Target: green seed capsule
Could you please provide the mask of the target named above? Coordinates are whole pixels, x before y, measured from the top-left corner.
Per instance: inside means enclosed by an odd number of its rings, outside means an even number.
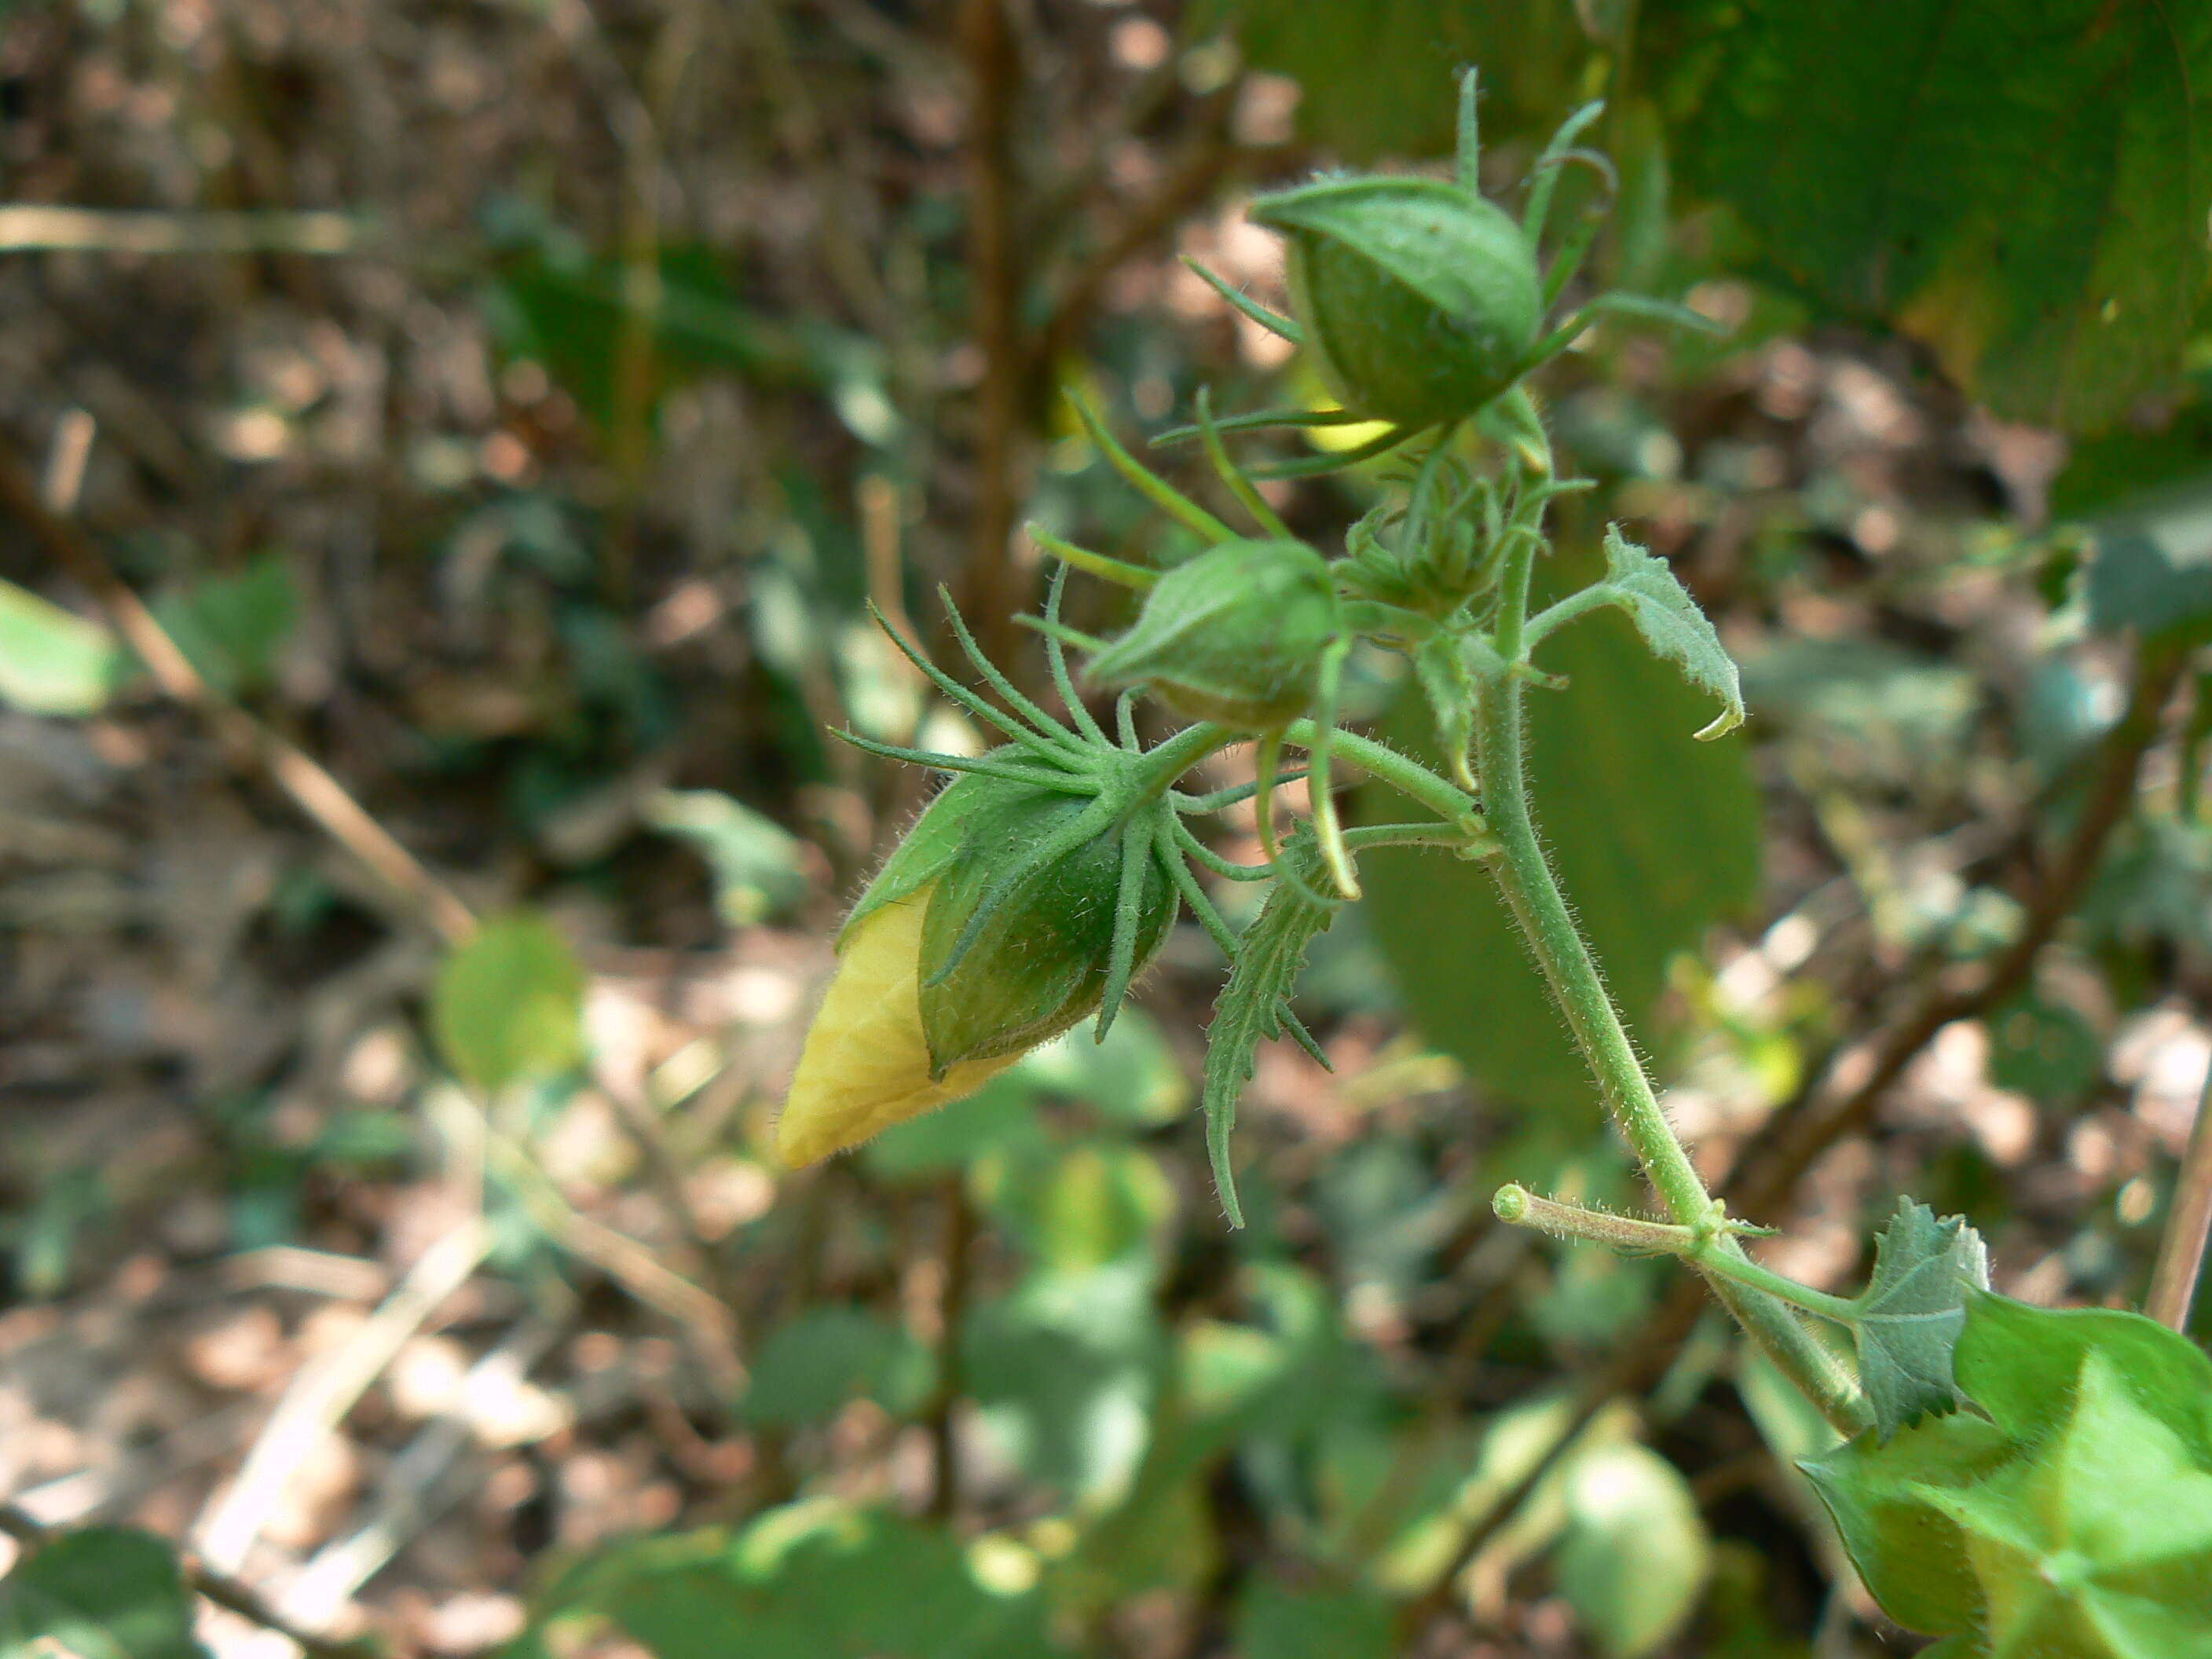
[[[1147,685],[1179,712],[1247,732],[1276,732],[1311,710],[1323,655],[1342,632],[1328,562],[1312,549],[1295,541],[1232,540],[1216,546],[1164,574],[1149,592],[1133,627],[1091,660],[1086,677],[1105,686]]]
[[[1291,305],[1326,383],[1347,409],[1406,427],[1422,428],[1463,418],[1506,391],[1528,368],[1543,324],[1542,284],[1534,252],[1516,221],[1478,194],[1437,179],[1364,178],[1320,183],[1261,198],[1252,205],[1252,219],[1286,234]]]

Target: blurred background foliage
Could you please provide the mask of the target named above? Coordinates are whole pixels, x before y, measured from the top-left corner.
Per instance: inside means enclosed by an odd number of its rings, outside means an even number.
[[[1504,1178],[1626,1207],[1641,1194],[1479,870],[1378,857],[1368,902],[1316,942],[1300,1004],[1335,1065],[1263,1053],[1236,1148],[1250,1226],[1223,1225],[1193,1106],[1217,954],[1187,928],[1103,1046],[1081,1032],[846,1161],[790,1176],[767,1139],[841,907],[927,789],[825,735],[976,744],[866,618],[869,600],[944,658],[945,590],[1010,671],[1033,681],[1031,520],[1124,557],[1174,559],[1181,535],[1118,485],[1060,401],[1080,383],[1133,434],[1181,417],[1200,385],[1231,410],[1321,398],[1311,375],[1176,263],[1185,253],[1279,303],[1276,249],[1239,216],[1249,190],[1334,164],[1431,165],[1448,144],[1454,69],[1481,65],[1487,181],[1508,191],[1566,110],[1599,94],[1620,187],[1598,272],[1725,322],[1718,343],[1601,329],[1544,374],[1562,447],[1601,490],[1558,515],[1565,581],[1613,519],[1674,562],[1742,660],[1753,721],[1705,746],[1696,700],[1607,621],[1559,641],[1567,690],[1540,703],[1533,773],[1547,837],[1677,1121],[1801,1279],[1855,1282],[1867,1223],[1907,1189],[1990,1235],[1999,1288],[2038,1302],[2138,1301],[2212,1050],[2212,337],[2202,331],[2212,179],[2212,3],[1374,0],[1358,8],[1230,0],[18,0],[0,33],[0,1489],[22,1560],[0,1584],[0,1650],[289,1651],[236,1608],[235,1583],[317,1650],[366,1632],[400,1652],[576,1656],[1846,1655],[1889,1650],[1794,1462],[1829,1432],[1659,1265],[1494,1231],[1486,1200]],[[1278,492],[1290,522],[1330,552],[1382,479],[1364,469]],[[1426,741],[1393,661],[1356,668],[1358,715],[1412,746]],[[1115,599],[1079,591],[1075,620],[1110,628]]]

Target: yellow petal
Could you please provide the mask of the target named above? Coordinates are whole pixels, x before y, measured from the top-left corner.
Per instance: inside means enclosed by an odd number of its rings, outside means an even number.
[[[1020,1056],[1012,1055],[957,1063],[939,1080],[933,1080],[920,1003],[920,954],[929,887],[885,905],[866,915],[848,938],[826,996],[810,1029],[776,1132],[777,1151],[788,1167],[799,1168],[859,1144],[893,1125],[969,1095]]]

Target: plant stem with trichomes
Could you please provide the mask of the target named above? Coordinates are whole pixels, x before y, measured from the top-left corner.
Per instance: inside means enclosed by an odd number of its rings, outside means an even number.
[[[1486,681],[1479,700],[1476,734],[1484,821],[1499,851],[1491,864],[1505,901],[1615,1120],[1668,1214],[1676,1224],[1713,1235],[1701,1267],[1713,1291],[1764,1352],[1841,1431],[1855,1434],[1870,1421],[1863,1396],[1837,1358],[1811,1335],[1783,1302],[1725,1276],[1727,1265],[1748,1259],[1719,1220],[1716,1205],[1663,1112],[1559,887],[1537,832],[1527,792],[1524,696],[1531,667],[1527,632],[1529,585],[1539,534],[1510,536],[1492,642],[1505,671]],[[1516,454],[1544,483],[1553,475],[1548,439],[1531,404],[1522,410]],[[1403,757],[1386,769],[1364,751],[1352,757],[1402,789]],[[1544,502],[1540,491],[1528,513],[1531,532],[1540,530]],[[1426,775],[1419,797],[1432,805],[1442,779]]]

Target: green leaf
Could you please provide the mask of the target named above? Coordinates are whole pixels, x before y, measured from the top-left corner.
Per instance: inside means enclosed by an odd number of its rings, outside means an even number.
[[[714,790],[662,791],[646,804],[645,819],[663,832],[691,842],[713,872],[718,915],[732,927],[750,927],[775,916],[802,901],[809,891],[806,846],[764,815]]]
[[[1663,1646],[1684,1627],[1701,1601],[1711,1565],[1711,1541],[1694,1498],[1674,1466],[1649,1449],[1632,1442],[1594,1446],[1575,1456],[1566,1472],[1565,1495],[1570,1524],[1555,1558],[1560,1589],[1584,1628],[1611,1659],[1640,1659]]]
[[[2014,999],[1988,1015],[1990,1079],[1998,1088],[2021,1092],[2043,1105],[2069,1106],[2078,1102],[2104,1075],[2105,1044],[2094,1026],[2075,1008],[2029,993]]]
[[[1965,1631],[1972,1625],[1981,1596],[1957,1522],[1929,1504],[1929,1492],[1966,1485],[1999,1467],[2014,1449],[2002,1430],[1978,1417],[1961,1412],[1905,1429],[1882,1444],[1869,1434],[1800,1463],[1834,1521],[1854,1565],[1884,1610],[1905,1627],[1933,1635]]]
[[[733,1540],[718,1529],[629,1541],[596,1553],[539,1598],[534,1626],[510,1651],[523,1650],[554,1621],[609,1620],[657,1659],[1048,1659],[1060,1651],[1048,1638],[1041,1595],[979,1571],[985,1559],[943,1531],[829,1499],[813,1499],[769,1510]]]
[[[748,1421],[792,1427],[827,1422],[855,1397],[872,1398],[895,1418],[919,1411],[932,1389],[933,1367],[927,1350],[902,1326],[858,1306],[823,1306],[809,1309],[770,1334],[755,1358],[742,1408]]]
[[[1971,1297],[1954,1358],[1959,1387],[1984,1415],[1960,1412],[1904,1430],[1885,1444],[1870,1433],[1805,1464],[1868,1585],[1890,1615],[1913,1630],[1960,1636],[1960,1659],[2041,1653],[2116,1659],[2212,1655],[2212,1361],[2184,1338],[2139,1316],[2100,1310],[2048,1310],[1980,1292]]]
[[[1960,1527],[1987,1611],[1984,1627],[1990,1655],[2061,1653],[2088,1659],[2206,1659],[2212,1655],[2212,1474],[2163,1421],[2147,1412],[2123,1372],[2118,1348],[2098,1346],[2083,1353],[2078,1378],[2062,1397],[2063,1423],[2045,1439],[1978,1483],[1933,1492],[1929,1501]]]
[[[123,1528],[96,1528],[66,1534],[39,1548],[0,1582],[0,1659],[28,1659],[57,1648],[77,1659],[206,1659],[192,1632],[195,1609],[171,1547],[152,1534]]]
[[[1855,1328],[1861,1378],[1883,1439],[1925,1416],[1947,1413],[1959,1403],[1952,1363],[1969,1295],[1988,1289],[1987,1252],[1980,1236],[1960,1216],[1937,1219],[1929,1207],[1900,1197],[1895,1213],[1875,1241],[1876,1261],[1869,1286],[1859,1300]]]
[[[879,443],[896,434],[899,418],[883,392],[883,353],[872,341],[817,321],[775,315],[743,303],[718,252],[700,244],[662,247],[658,300],[648,337],[653,349],[649,401],[656,404],[670,384],[704,369],[735,373],[757,384],[827,389],[839,417],[863,442]],[[602,431],[611,427],[617,408],[618,359],[635,284],[620,258],[592,257],[573,247],[549,247],[508,259],[487,289],[485,313],[508,352],[542,361]]]
[[[1085,1026],[1075,1029],[1026,1055],[1017,1068],[1024,1082],[1041,1091],[1086,1103],[1104,1121],[1154,1127],[1173,1121],[1189,1105],[1191,1085],[1158,1023],[1139,1008],[1125,1007],[1102,1041]]]
[[[261,690],[273,678],[280,654],[296,623],[301,605],[297,586],[282,554],[265,554],[234,574],[204,577],[158,601],[153,607],[156,618],[198,672],[214,687],[233,696]]]
[[[1152,1266],[1126,1256],[1106,1266],[1077,1272],[1034,1272],[1012,1292],[976,1308],[962,1335],[963,1367],[986,1431],[999,1451],[1033,1480],[1075,1499],[1094,1499],[1121,1489],[1133,1472],[1150,1437],[1162,1342],[1152,1304]]]
[[[555,1075],[575,1065],[585,1051],[581,1018],[586,973],[565,937],[550,921],[533,912],[518,911],[487,920],[474,937],[452,951],[440,968],[432,992],[431,1024],[441,1051],[457,1077],[487,1093],[527,1078]]]
[[[2164,508],[2108,523],[2098,532],[2095,556],[2089,565],[2087,584],[2091,623],[2106,632],[2132,631],[2144,637],[2175,637],[2198,641],[2212,629],[2212,489]]]
[[[1986,1293],[1975,1297],[1955,1355],[1959,1384],[1970,1398],[2016,1439],[2035,1439],[2051,1432],[2065,1416],[2076,1379],[2089,1352],[2100,1351],[2113,1359],[2128,1388],[2149,1413],[2179,1436],[2201,1467],[2212,1468],[2212,1359],[2188,1339],[2136,1313],[2100,1309],[2045,1310]]]
[[[1774,271],[1847,316],[1878,315],[1928,345],[1958,383],[2005,416],[2081,429],[2105,424],[2173,377],[2208,270],[2204,228],[2212,201],[2212,135],[2196,101],[2212,80],[2212,11],[2201,5],[2111,4],[2108,0],[1899,0],[1881,9],[1876,27],[1855,0],[1656,0],[1638,21],[1638,63],[1678,125],[1673,152],[1692,193],[1727,202],[1759,236]]]
[[[1717,738],[1742,725],[1746,714],[1737,667],[1708,619],[1665,561],[1622,538],[1617,526],[1607,526],[1604,544],[1607,569],[1606,580],[1594,590],[1630,615],[1641,635],[1656,655],[1676,664],[1688,680],[1718,696],[1723,710],[1695,734],[1701,741]]]
[[[1231,1226],[1242,1228],[1244,1218],[1237,1194],[1229,1142],[1243,1086],[1254,1074],[1257,1045],[1279,1036],[1284,1028],[1285,1000],[1297,983],[1311,939],[1328,928],[1340,906],[1310,896],[1320,877],[1320,861],[1312,832],[1304,829],[1281,850],[1287,866],[1301,876],[1301,883],[1275,881],[1257,916],[1238,941],[1237,956],[1207,1030],[1207,1052],[1202,1102],[1216,1189]]]
[[[35,714],[88,715],[104,707],[127,673],[131,659],[109,631],[13,583],[0,579],[0,702]]]
[[[1389,1659],[1396,1650],[1389,1607],[1370,1591],[1357,1590],[1291,1589],[1261,1577],[1250,1581],[1238,1608],[1235,1624],[1235,1650],[1241,1659]]]
[[[1589,59],[1589,44],[1576,7],[1558,0],[1500,7],[1463,0],[1363,0],[1357,15],[1357,50],[1347,50],[1347,14],[1335,6],[1285,4],[1281,0],[1198,0],[1186,13],[1186,34],[1198,40],[1227,29],[1252,67],[1296,79],[1301,88],[1295,121],[1301,138],[1355,161],[1386,154],[1434,154],[1449,149],[1455,131],[1450,72],[1460,64],[1480,64],[1482,73],[1484,139],[1550,125],[1581,95],[1577,77]]]
[[[1600,612],[1546,641],[1546,666],[1569,678],[1565,691],[1528,693],[1529,774],[1534,812],[1559,877],[1631,1029],[1648,1049],[1661,1037],[1650,1020],[1671,956],[1697,945],[1711,923],[1749,904],[1758,890],[1759,806],[1741,736],[1699,744],[1689,734],[1708,714],[1706,700],[1647,652],[1626,619]],[[1461,1060],[1473,1080],[1506,1101],[1553,1111],[1596,1105],[1595,1089],[1485,870],[1430,850],[1390,849],[1362,855],[1368,921],[1408,1011],[1429,1042]],[[1409,689],[1386,717],[1381,736],[1434,762],[1425,707]],[[1402,805],[1379,785],[1364,791],[1360,811],[1370,819],[1403,817]]]
[[[995,1154],[1018,1156],[1042,1146],[1045,1135],[1040,1123],[1036,1091],[1018,1066],[988,1081],[975,1095],[894,1126],[865,1144],[858,1154],[873,1177],[891,1182],[917,1182],[957,1174]]]

